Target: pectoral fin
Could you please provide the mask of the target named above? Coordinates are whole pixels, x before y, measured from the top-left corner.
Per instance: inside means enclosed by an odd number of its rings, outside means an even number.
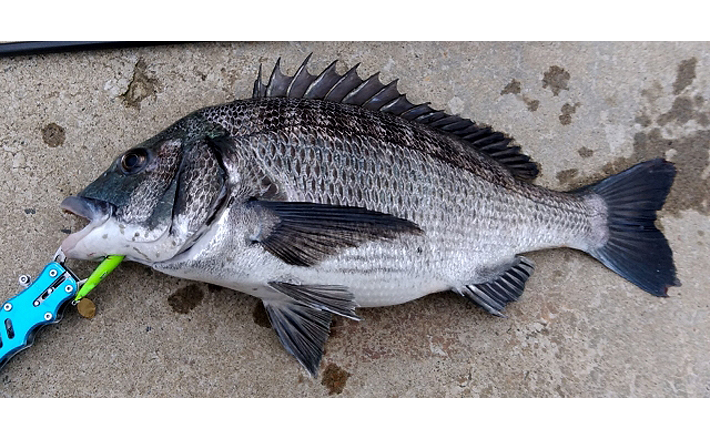
[[[424,232],[414,223],[391,215],[373,211],[358,207],[342,206],[300,202],[250,201],[252,206],[276,217],[275,223],[268,233],[254,238],[254,243],[262,245],[264,249],[291,265],[304,266],[312,266],[329,256],[335,255],[344,248],[357,246],[363,243],[378,239],[392,239],[402,234],[420,235]]]
[[[514,261],[510,266],[504,268],[500,275],[495,279],[487,283],[471,285],[467,285],[457,291],[457,292],[483,308],[490,313],[497,316],[504,317],[501,311],[503,310],[507,303],[517,300],[522,294],[524,290],[525,284],[534,271],[534,265],[532,261],[522,256],[517,256]]]
[[[288,301],[270,301],[264,300],[263,303],[270,321],[285,349],[296,358],[299,362],[312,376],[316,376],[323,353],[323,347],[328,336],[332,317],[330,312],[316,309],[300,303]]]

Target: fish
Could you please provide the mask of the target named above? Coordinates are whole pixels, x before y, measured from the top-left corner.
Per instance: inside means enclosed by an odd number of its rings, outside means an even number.
[[[415,104],[397,90],[397,80],[384,84],[377,73],[363,80],[354,67],[339,75],[334,61],[318,75],[308,72],[309,55],[291,77],[282,72],[279,58],[265,83],[260,65],[251,97],[197,110],[117,157],[96,180],[61,203],[61,208],[89,221],[85,227],[65,238],[60,247],[69,258],[95,261],[114,254],[172,276],[218,285],[260,298],[281,345],[313,376],[317,374],[334,315],[359,321],[357,308],[399,305],[434,293],[453,292],[496,316],[503,316],[506,305],[520,298],[535,266],[525,253],[564,246],[585,252],[633,284],[654,296],[667,296],[668,287],[680,286],[669,242],[654,224],[675,179],[675,165],[658,157],[586,186],[562,193],[533,184],[540,169],[510,136],[481,123],[434,109],[427,103]]]

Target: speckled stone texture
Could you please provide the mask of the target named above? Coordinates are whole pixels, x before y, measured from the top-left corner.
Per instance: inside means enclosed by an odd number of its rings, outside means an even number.
[[[137,264],[124,263],[91,294],[97,306],[96,317],[87,321],[70,308],[62,322],[41,332],[32,348],[17,355],[0,373],[0,396],[312,396],[357,397],[527,396],[710,397],[710,292],[707,285],[710,269],[710,43],[216,43],[0,58],[0,213],[0,302],[16,294],[19,274],[37,274],[67,235],[85,223],[59,210],[61,199],[86,187],[120,153],[156,133],[194,109],[249,96],[259,63],[268,71],[278,57],[291,75],[308,53],[313,52],[311,72],[321,70],[337,57],[340,73],[359,62],[362,76],[379,71],[384,82],[400,77],[399,87],[412,102],[432,101],[432,106],[483,122],[514,137],[542,168],[537,183],[560,191],[577,187],[659,155],[677,163],[679,173],[659,222],[673,249],[682,287],[671,289],[665,300],[645,293],[582,253],[565,249],[528,254],[538,267],[520,301],[507,306],[508,319],[494,318],[454,294],[439,294],[390,308],[360,309],[361,323],[337,318],[317,379],[312,379],[280,345],[258,300],[243,294],[162,275]],[[74,261],[69,265],[86,276],[96,264]]]

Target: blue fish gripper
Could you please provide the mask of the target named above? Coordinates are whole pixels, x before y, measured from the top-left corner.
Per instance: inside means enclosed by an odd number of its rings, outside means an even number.
[[[60,312],[63,306],[76,296],[79,283],[78,279],[68,268],[63,265],[63,256],[59,250],[56,258],[51,262],[47,264],[37,279],[33,281],[26,275],[20,276],[19,283],[24,289],[19,294],[5,302],[0,309],[0,370],[16,354],[22,350],[31,346],[37,332],[41,327],[59,322],[61,318]]]

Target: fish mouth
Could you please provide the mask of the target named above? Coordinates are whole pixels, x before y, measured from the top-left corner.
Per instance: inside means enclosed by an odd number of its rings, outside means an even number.
[[[70,235],[62,242],[61,247],[64,252],[69,256],[78,243],[93,230],[106,222],[110,217],[113,211],[113,207],[110,203],[95,199],[78,196],[69,196],[60,203],[60,208],[70,213],[86,219],[90,222],[79,231]]]

